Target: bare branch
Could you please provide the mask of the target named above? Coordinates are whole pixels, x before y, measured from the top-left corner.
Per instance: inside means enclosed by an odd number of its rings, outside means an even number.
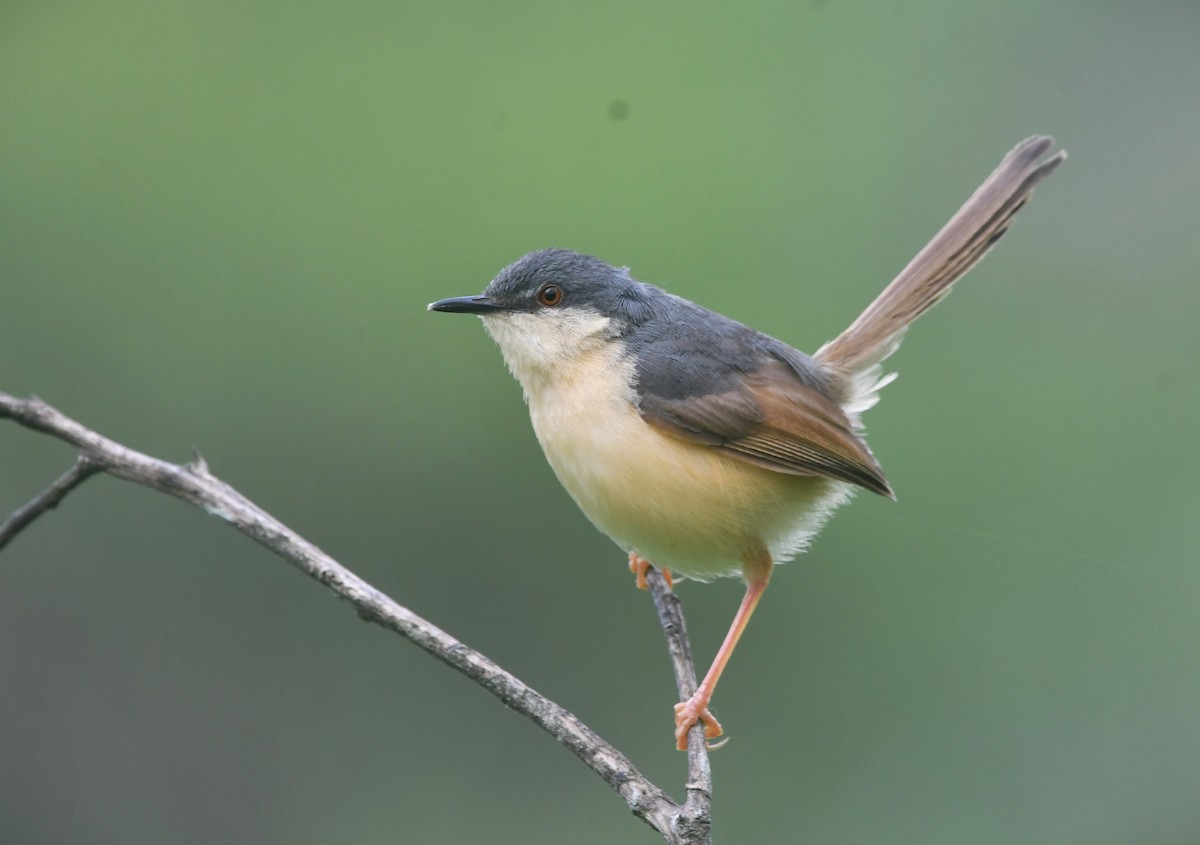
[[[44,491],[24,506],[11,514],[0,527],[0,549],[4,548],[19,532],[45,512],[56,507],[66,495],[93,475],[102,471],[81,454],[73,466]]]
[[[676,832],[683,836],[686,842],[707,845],[711,842],[711,811],[712,775],[707,745],[702,724],[698,723],[689,731],[687,797],[682,813],[675,820]],[[647,570],[647,582],[666,638],[681,701],[687,701],[696,691],[697,680],[681,603],[661,573],[656,568]]]
[[[632,812],[659,832],[671,845],[705,845],[712,841],[708,833],[708,796],[712,786],[702,739],[694,731],[689,752],[690,770],[687,804],[680,806],[638,771],[628,759],[573,715],[481,654],[388,597],[209,472],[201,457],[183,466],[166,462],[116,443],[74,421],[36,397],[22,399],[0,392],[0,416],[78,447],[81,454],[76,466],[43,494],[12,517],[10,524],[22,513],[31,513],[10,533],[14,534],[93,473],[100,471],[181,499],[227,522],[352,603],[359,615],[407,638],[443,662],[465,674],[512,709],[532,720],[571,750],[621,795]],[[681,686],[686,683],[695,689],[695,677],[678,602],[657,576],[654,601],[670,610],[670,628],[666,631]]]

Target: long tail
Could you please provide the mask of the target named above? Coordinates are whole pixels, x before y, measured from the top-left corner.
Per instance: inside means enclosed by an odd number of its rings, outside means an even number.
[[[1054,143],[1049,136],[1034,136],[1018,144],[939,232],[845,331],[819,349],[815,357],[829,374],[838,399],[853,418],[877,402],[879,390],[895,376],[883,376],[881,363],[897,349],[909,324],[948,294],[953,283],[979,261],[1005,232],[1013,216],[1028,199],[1034,187],[1066,159],[1065,150],[1040,163]]]

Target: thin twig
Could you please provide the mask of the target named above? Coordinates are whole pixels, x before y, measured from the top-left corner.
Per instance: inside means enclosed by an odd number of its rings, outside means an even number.
[[[227,522],[352,603],[359,615],[403,636],[481,685],[512,709],[532,720],[572,751],[621,795],[632,812],[659,832],[671,845],[707,845],[709,841],[705,809],[705,838],[695,836],[693,793],[700,790],[707,800],[707,762],[689,778],[687,804],[680,805],[638,771],[628,759],[573,715],[481,654],[388,597],[210,473],[200,456],[184,466],[165,462],[116,443],[70,419],[36,397],[22,399],[0,392],[0,416],[73,445],[81,451],[77,466],[7,522],[12,523],[20,513],[33,509],[33,516],[51,507],[88,475],[100,471],[182,499]],[[673,652],[689,653],[681,616],[666,633]],[[32,515],[10,530],[13,536],[31,521]],[[697,748],[694,734],[690,756],[694,763]],[[35,502],[50,502],[34,509]]]
[[[100,467],[94,465],[84,456],[80,454],[74,465],[44,491],[24,506],[11,514],[0,527],[0,549],[3,549],[5,545],[23,529],[45,512],[56,507],[66,495],[93,475],[101,471]]]
[[[699,722],[689,731],[688,746],[688,777],[686,785],[687,797],[682,813],[675,819],[676,830],[688,842],[711,844],[711,814],[712,774],[703,725]],[[660,623],[665,635],[681,701],[687,701],[695,692],[698,685],[681,603],[664,577],[657,569],[652,568],[647,571],[647,581]]]

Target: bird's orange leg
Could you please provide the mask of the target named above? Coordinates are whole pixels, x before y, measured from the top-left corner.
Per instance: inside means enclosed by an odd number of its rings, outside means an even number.
[[[712,739],[722,735],[723,730],[720,724],[707,708],[716,685],[734,649],[769,581],[773,564],[768,552],[762,548],[744,563],[744,574],[747,585],[747,590],[724,641],[707,673],[692,697],[686,701],[675,705],[676,739],[677,750],[687,750],[689,730],[698,722],[703,723],[705,739]]]
[[[647,571],[653,566],[649,561],[638,556],[636,552],[629,552],[629,567],[631,572],[635,573],[636,577],[636,587],[641,590],[648,590],[648,585],[646,579]],[[660,571],[664,578],[668,587],[673,588],[673,578],[669,570],[661,569]]]

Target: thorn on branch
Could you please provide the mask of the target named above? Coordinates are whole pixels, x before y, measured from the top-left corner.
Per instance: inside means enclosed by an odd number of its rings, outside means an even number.
[[[191,448],[193,459],[184,466],[188,471],[201,476],[211,476],[207,462],[196,447]]]

